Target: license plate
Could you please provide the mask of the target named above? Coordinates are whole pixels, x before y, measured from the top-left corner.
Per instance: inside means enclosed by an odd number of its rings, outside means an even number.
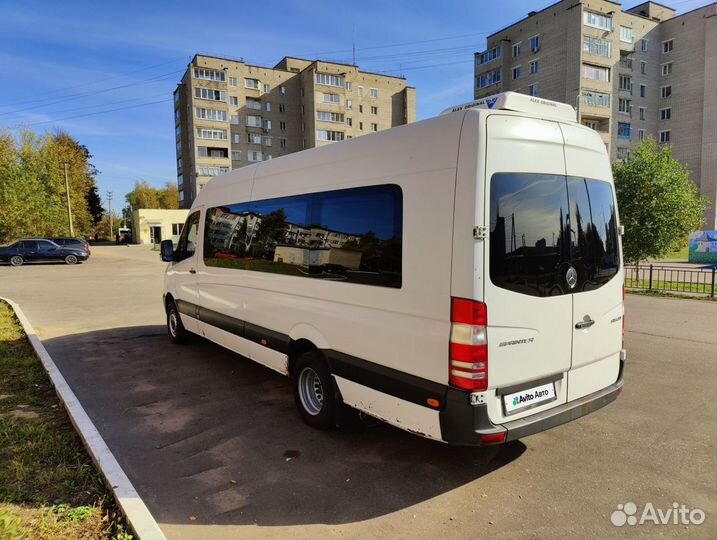
[[[554,383],[550,383],[502,396],[506,415],[510,415],[551,401],[555,400],[556,396]]]

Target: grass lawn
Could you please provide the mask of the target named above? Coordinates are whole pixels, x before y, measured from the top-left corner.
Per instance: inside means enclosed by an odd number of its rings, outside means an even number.
[[[680,249],[676,251],[670,251],[665,255],[664,259],[678,259],[687,260],[689,253],[689,249],[688,245],[686,245]]]
[[[107,539],[128,540],[132,537],[108,490],[100,477],[58,399],[43,367],[26,338],[10,307],[0,301],[0,540],[64,540]]]

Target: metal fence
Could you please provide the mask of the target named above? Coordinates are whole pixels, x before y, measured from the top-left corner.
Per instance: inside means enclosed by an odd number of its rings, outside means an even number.
[[[714,298],[715,294],[715,284],[717,269],[717,265],[693,268],[649,264],[649,265],[625,266],[625,284],[626,288],[698,294],[707,294]]]

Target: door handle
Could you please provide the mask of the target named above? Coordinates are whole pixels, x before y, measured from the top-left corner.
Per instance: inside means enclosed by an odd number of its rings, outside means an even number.
[[[190,274],[196,274],[196,270],[193,268],[192,267],[189,271]]]
[[[575,328],[578,329],[583,329],[588,328],[595,324],[595,321],[591,319],[589,315],[586,315],[583,320],[575,324]]]

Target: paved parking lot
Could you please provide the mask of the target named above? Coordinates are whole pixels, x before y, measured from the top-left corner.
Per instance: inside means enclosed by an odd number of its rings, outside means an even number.
[[[80,266],[35,265],[18,268],[0,267],[0,294],[20,303],[64,375],[169,539],[302,538],[640,538],[715,538],[717,526],[717,303],[627,296],[628,354],[624,394],[612,405],[578,421],[506,446],[483,449],[447,447],[378,423],[327,433],[314,431],[297,420],[287,379],[202,340],[184,347],[172,346],[166,337],[161,302],[163,265],[156,254],[140,246],[95,247],[91,261]],[[704,525],[611,525],[610,516],[617,506],[629,502],[668,510],[674,502],[703,509],[708,515]]]

